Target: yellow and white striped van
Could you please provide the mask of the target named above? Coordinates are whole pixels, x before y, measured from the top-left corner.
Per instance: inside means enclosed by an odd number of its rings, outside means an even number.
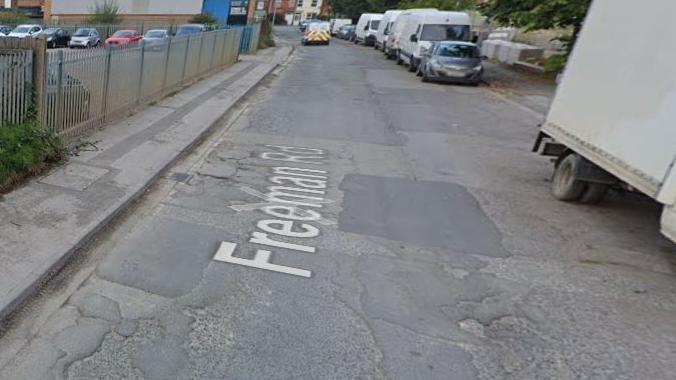
[[[331,37],[330,30],[330,23],[326,22],[313,22],[308,25],[302,39],[302,45],[329,45]]]

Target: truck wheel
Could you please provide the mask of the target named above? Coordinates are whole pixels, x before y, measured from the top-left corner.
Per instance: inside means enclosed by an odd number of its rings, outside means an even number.
[[[552,194],[559,200],[568,202],[577,201],[582,197],[583,193],[587,187],[587,183],[574,178],[574,174],[582,159],[579,155],[573,153],[566,156],[559,162],[554,172],[552,180]]]
[[[608,184],[588,183],[579,201],[586,204],[597,204],[601,202],[605,197],[608,192],[609,188]]]

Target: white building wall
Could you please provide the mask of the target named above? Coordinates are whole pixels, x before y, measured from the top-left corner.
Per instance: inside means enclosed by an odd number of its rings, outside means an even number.
[[[196,14],[201,13],[203,0],[116,0],[122,14],[159,14],[163,15],[172,14]],[[103,0],[52,0],[52,14],[87,14],[91,13],[97,3],[103,3]]]

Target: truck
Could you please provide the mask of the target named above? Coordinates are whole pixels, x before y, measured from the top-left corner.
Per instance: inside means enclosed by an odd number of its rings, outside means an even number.
[[[651,0],[651,18],[643,20],[636,18],[635,2],[627,0],[595,0],[592,4],[566,68],[545,121],[541,126],[533,150],[543,155],[555,157],[551,191],[557,199],[570,202],[597,203],[613,188],[643,193],[663,205],[661,220],[661,232],[672,241],[676,241],[676,73],[673,64],[676,60],[676,50],[660,45],[659,41],[676,34],[676,23],[672,22],[676,10],[676,2],[672,0]],[[642,25],[636,25],[627,33],[627,20],[634,20]]]

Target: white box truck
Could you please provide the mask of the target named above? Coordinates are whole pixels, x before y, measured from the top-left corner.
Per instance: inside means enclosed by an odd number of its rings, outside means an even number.
[[[557,156],[552,185],[552,192],[556,198],[566,201],[598,202],[610,187],[619,187],[644,193],[664,205],[662,217],[662,233],[676,242],[676,69],[676,49],[660,48],[660,41],[666,41],[676,34],[676,0],[650,0],[651,18],[636,18],[636,2],[628,0],[594,0],[545,122],[533,149],[544,155]],[[641,24],[627,30],[627,19]]]

